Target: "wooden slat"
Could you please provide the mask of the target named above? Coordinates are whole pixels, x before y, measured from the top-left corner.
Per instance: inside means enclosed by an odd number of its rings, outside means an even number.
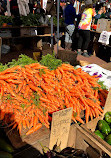
[[[82,138],[83,139],[89,144],[91,144],[89,145],[96,149],[98,149],[98,150],[100,153],[101,155],[103,151],[104,152],[108,154],[110,157],[111,155],[111,146],[106,142],[93,133],[92,131],[87,128],[85,127],[87,126],[81,126],[81,128],[79,127],[77,127],[79,131],[81,131],[83,135]]]
[[[37,149],[38,147],[40,151],[40,146],[39,142],[45,141],[45,139],[49,139],[50,131],[51,130],[47,129],[44,125],[42,128],[31,134],[27,136],[24,134],[28,131],[25,129],[23,129],[21,135],[21,137],[19,134],[17,130],[16,129],[14,130],[10,130],[9,128],[5,129],[6,134],[14,147],[17,149],[18,148],[20,148],[27,144],[29,144],[33,146],[36,146]],[[48,144],[48,141],[47,142]]]

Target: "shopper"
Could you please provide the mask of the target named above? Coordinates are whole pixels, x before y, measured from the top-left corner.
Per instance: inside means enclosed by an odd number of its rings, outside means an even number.
[[[14,17],[20,16],[19,11],[17,0],[10,0],[10,7],[11,15]]]
[[[72,37],[75,27],[74,23],[76,16],[76,11],[74,7],[73,6],[73,0],[68,0],[66,7],[64,10],[64,15],[63,15],[65,19],[66,30],[65,35],[65,49],[68,50],[72,50]]]
[[[30,13],[33,13],[34,4],[33,0],[29,0],[29,5]]]
[[[5,1],[1,0],[0,1],[0,15],[5,15],[6,9],[6,5]]]
[[[84,56],[89,57],[89,55],[87,51],[88,45],[90,41],[90,30],[92,19],[93,16],[97,16],[95,10],[93,8],[92,4],[92,0],[86,0],[85,3],[85,8],[82,14],[80,22],[78,26],[79,37],[78,42],[77,49],[78,47],[77,52],[78,54],[82,54]]]
[[[45,10],[42,8],[40,3],[38,1],[36,5],[35,3],[35,8],[36,8],[34,12],[36,14],[41,14],[41,15],[45,14]]]

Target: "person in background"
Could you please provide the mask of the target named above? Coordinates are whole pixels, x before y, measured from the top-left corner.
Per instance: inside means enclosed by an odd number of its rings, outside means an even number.
[[[38,2],[36,3],[35,4],[35,8],[36,8],[34,12],[36,14],[42,14],[42,16],[45,12],[46,11],[42,8],[40,3]]]
[[[5,13],[7,9],[6,10],[6,5],[5,1],[1,0],[0,1],[0,15],[5,15]]]
[[[92,4],[92,0],[86,0],[85,3],[85,8],[82,14],[80,22],[78,26],[78,30],[79,36],[77,47],[77,53],[82,55],[86,57],[89,57],[89,55],[87,51],[88,46],[90,41],[90,33],[92,18],[93,16],[97,16],[95,10],[93,8]]]
[[[10,7],[11,15],[14,17],[20,16],[19,11],[17,0],[11,0],[10,3]]]
[[[109,11],[108,10],[106,4],[102,4],[104,3],[100,4],[100,8],[97,8],[100,10],[96,10],[96,7],[95,10],[97,14],[97,15],[95,18],[94,16],[95,21],[94,19],[94,24],[97,24],[98,19],[105,18],[111,18],[111,12]]]
[[[76,10],[76,15],[78,15],[81,9],[81,4],[79,0],[75,0],[74,5],[73,5]]]
[[[102,14],[101,14],[100,18],[111,18],[111,10],[108,10],[107,5],[105,4],[103,4],[102,10]]]
[[[33,12],[34,3],[33,0],[29,0],[29,5],[30,13],[34,13]]]
[[[75,27],[74,23],[76,16],[76,11],[74,7],[73,6],[73,1],[72,0],[68,0],[66,7],[64,10],[64,15],[63,16],[65,20],[66,29],[65,36],[65,49],[68,50],[72,50],[72,37]]]

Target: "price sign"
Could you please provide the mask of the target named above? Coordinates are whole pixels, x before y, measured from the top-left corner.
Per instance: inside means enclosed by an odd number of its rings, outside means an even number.
[[[61,150],[65,148],[67,145],[68,138],[69,134],[70,127],[72,114],[72,108],[66,108],[68,109],[61,110],[53,113],[52,118],[51,131],[50,140],[49,147],[51,150],[56,143],[57,143],[58,147],[59,145]]]

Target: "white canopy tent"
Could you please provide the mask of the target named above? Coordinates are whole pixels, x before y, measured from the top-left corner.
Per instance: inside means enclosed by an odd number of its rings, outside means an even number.
[[[27,16],[30,12],[28,2],[29,4],[29,0],[17,0],[19,11],[20,15],[22,15]],[[7,0],[7,15],[10,16],[11,16],[10,9],[10,0]]]
[[[17,0],[19,11],[20,15],[22,15],[26,16],[30,13],[29,6],[28,7],[29,0]]]

